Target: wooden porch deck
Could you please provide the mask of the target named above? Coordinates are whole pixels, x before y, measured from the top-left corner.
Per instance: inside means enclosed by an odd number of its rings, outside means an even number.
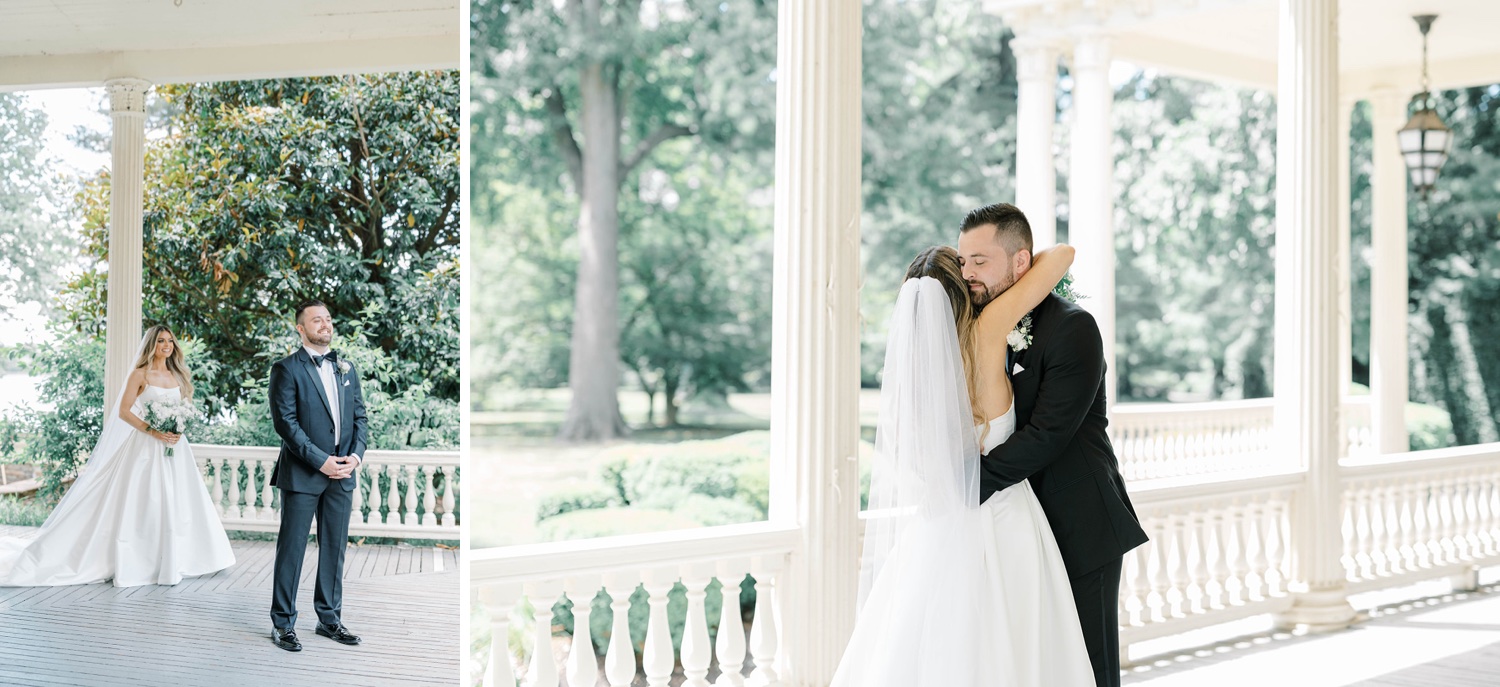
[[[1492,687],[1500,684],[1500,585],[1490,584],[1475,592],[1451,594],[1375,608],[1370,618],[1345,631],[1322,635],[1298,635],[1276,632],[1243,637],[1164,656],[1128,671],[1122,683],[1135,687],[1238,687],[1440,687]]]
[[[349,685],[454,685],[459,679],[459,551],[391,546],[351,546],[347,552],[343,603],[345,623],[364,640],[362,645],[349,648],[314,634],[316,619],[312,604],[317,549],[310,545],[298,598],[300,615],[297,630],[305,650],[289,654],[271,644],[269,610],[274,543],[233,541],[237,564],[213,575],[185,580],[176,586],[144,586],[119,589],[107,584],[60,587],[0,588],[0,684],[30,686],[81,685],[306,686]],[[0,536],[26,535],[35,528],[0,527]]]

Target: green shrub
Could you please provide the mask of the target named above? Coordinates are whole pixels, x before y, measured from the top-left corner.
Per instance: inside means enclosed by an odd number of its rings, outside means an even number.
[[[6,430],[6,443],[12,447],[25,446],[19,453],[28,461],[42,468],[42,487],[45,494],[59,494],[65,481],[74,475],[89,456],[100,433],[104,417],[104,342],[77,335],[62,338],[53,344],[26,347],[28,373],[45,378],[39,389],[39,400],[53,405],[47,412],[25,406],[15,414]]]
[[[623,501],[615,490],[602,486],[587,486],[550,494],[542,498],[537,508],[536,521],[540,523],[550,518],[575,511],[606,508],[624,505]]]
[[[1409,444],[1412,451],[1451,447],[1458,444],[1453,430],[1451,418],[1447,411],[1435,406],[1418,403],[1408,403],[1405,410],[1405,419],[1409,435]]]
[[[574,511],[546,519],[538,524],[539,539],[543,541],[559,541],[603,537],[646,532],[695,528],[699,524],[684,516],[663,510],[623,507]]]
[[[687,494],[674,502],[671,508],[672,513],[691,519],[702,526],[715,526],[755,522],[765,520],[765,514],[754,507],[740,500],[727,498],[706,496],[699,494]]]
[[[10,495],[2,495],[0,499],[0,525],[35,527],[41,526],[57,503],[54,499],[35,497],[26,498]]]

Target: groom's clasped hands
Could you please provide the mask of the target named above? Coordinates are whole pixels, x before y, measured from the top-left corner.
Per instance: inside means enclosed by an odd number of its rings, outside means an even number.
[[[333,479],[343,479],[352,476],[355,469],[359,466],[360,460],[353,456],[329,456],[320,469],[322,473]]]

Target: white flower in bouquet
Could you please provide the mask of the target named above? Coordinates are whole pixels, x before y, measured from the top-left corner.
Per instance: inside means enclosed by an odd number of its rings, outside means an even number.
[[[176,400],[163,399],[146,402],[144,420],[151,430],[179,434],[185,434],[194,423],[201,420],[203,415],[196,405],[184,399]],[[165,449],[165,455],[171,458],[174,454],[174,447],[168,445]]]

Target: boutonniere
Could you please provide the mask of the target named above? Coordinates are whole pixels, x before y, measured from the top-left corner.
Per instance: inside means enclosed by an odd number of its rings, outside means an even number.
[[[340,374],[347,374],[351,370],[351,366],[348,362],[340,359],[337,363],[337,369]]]
[[[1024,350],[1030,346],[1032,342],[1031,330],[1032,324],[1031,314],[1028,312],[1020,321],[1017,325],[1007,336],[1007,342],[1012,350],[1019,352]]]
[[[1007,343],[1012,350],[1019,352],[1029,348],[1032,344],[1032,316],[1029,311],[1007,336]],[[1065,274],[1053,291],[1055,295],[1075,303],[1085,297],[1073,287],[1074,279],[1070,272]]]

